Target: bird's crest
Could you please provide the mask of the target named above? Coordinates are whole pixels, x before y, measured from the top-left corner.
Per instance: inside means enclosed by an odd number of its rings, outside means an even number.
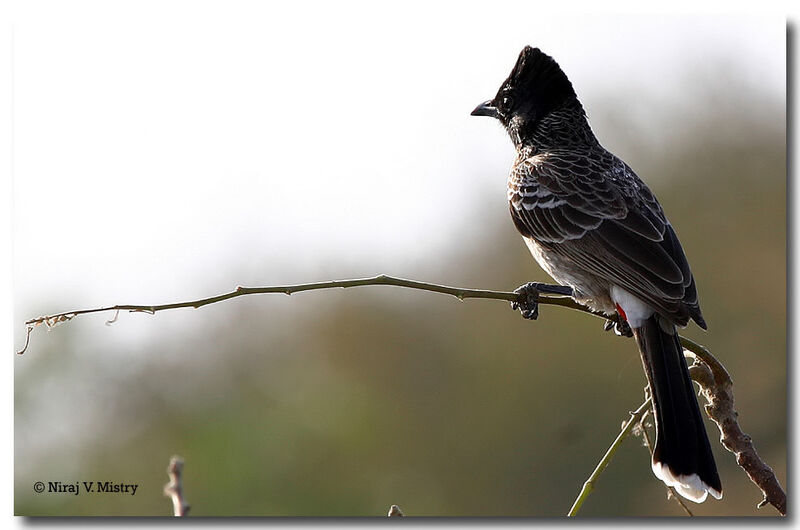
[[[574,97],[575,93],[572,85],[566,75],[553,58],[544,53],[540,49],[526,46],[521,52],[513,69],[501,90],[514,90],[517,95],[536,103],[535,107],[541,112],[551,110],[570,97]]]

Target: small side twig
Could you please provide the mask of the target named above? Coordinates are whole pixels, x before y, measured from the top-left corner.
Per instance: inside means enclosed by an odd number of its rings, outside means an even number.
[[[164,495],[170,497],[173,503],[174,516],[178,517],[187,516],[190,509],[190,505],[186,501],[183,495],[182,474],[184,463],[183,459],[179,456],[173,456],[170,460],[167,470],[170,481],[164,486]]]
[[[639,423],[643,415],[650,409],[651,399],[648,398],[636,411],[631,412],[629,420],[624,424],[620,433],[613,442],[590,476],[585,482],[579,494],[567,515],[570,517],[576,515],[585,501],[594,489],[594,485],[608,465],[621,443],[630,433],[635,425]]]

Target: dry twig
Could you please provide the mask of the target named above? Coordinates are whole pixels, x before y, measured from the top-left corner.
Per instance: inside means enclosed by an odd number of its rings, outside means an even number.
[[[173,456],[170,460],[167,470],[170,480],[165,486],[163,491],[165,496],[171,497],[173,504],[174,516],[178,517],[187,516],[190,509],[190,505],[186,501],[183,495],[182,474],[184,463],[183,459],[179,456]]]
[[[682,337],[682,344],[695,358],[695,362],[690,368],[691,377],[700,385],[702,394],[708,402],[704,409],[720,430],[720,442],[725,448],[736,456],[736,462],[745,472],[753,483],[761,490],[764,497],[758,506],[761,507],[768,503],[773,505],[781,515],[786,515],[786,495],[772,469],[759,456],[755,449],[751,437],[744,433],[738,423],[738,414],[734,407],[733,383],[729,374],[722,364],[703,346]]]

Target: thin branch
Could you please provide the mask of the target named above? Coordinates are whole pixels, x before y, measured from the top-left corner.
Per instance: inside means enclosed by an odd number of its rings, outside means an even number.
[[[585,501],[593,490],[595,484],[611,460],[621,443],[630,433],[635,425],[640,422],[643,415],[649,410],[651,403],[651,399],[647,399],[636,411],[630,413],[630,418],[623,426],[621,431],[611,445],[590,476],[585,482],[579,494],[567,515],[571,517],[576,515]]]
[[[279,293],[289,295],[304,291],[338,288],[379,285],[395,286],[450,295],[462,300],[470,298],[503,300],[508,302],[522,301],[522,295],[513,292],[453,287],[383,275],[379,275],[374,277],[279,286],[257,287],[237,287],[234,291],[211,297],[189,301],[157,305],[140,305],[126,304],[96,308],[76,310],[38,317],[25,321],[29,331],[39,325],[45,325],[49,328],[80,315],[102,312],[116,311],[142,312],[152,314],[160,311],[183,308],[197,308],[246,295]],[[590,310],[567,297],[539,295],[539,304],[560,306],[606,318],[601,313]],[[26,340],[25,346],[17,353],[23,355],[30,341]],[[107,322],[112,323],[116,320],[116,316]]]
[[[190,505],[186,501],[183,496],[182,474],[184,463],[183,459],[179,456],[173,456],[170,460],[167,470],[170,481],[165,486],[163,491],[165,496],[171,497],[173,503],[174,517],[182,517],[187,515],[190,509]]]

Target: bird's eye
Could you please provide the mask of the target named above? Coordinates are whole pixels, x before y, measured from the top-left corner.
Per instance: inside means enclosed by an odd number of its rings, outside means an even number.
[[[505,109],[510,109],[513,105],[514,101],[512,96],[503,96],[502,103],[502,107]]]

